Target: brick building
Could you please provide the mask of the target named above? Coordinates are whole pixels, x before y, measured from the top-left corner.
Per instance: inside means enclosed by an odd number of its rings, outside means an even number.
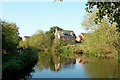
[[[56,28],[55,34],[55,38],[58,37],[56,38],[62,39],[68,42],[66,43],[68,44],[76,44],[76,36],[74,32],[70,30],[57,30]]]
[[[84,38],[85,40],[85,35],[88,33],[81,33],[76,39],[76,41],[80,43],[83,42]]]

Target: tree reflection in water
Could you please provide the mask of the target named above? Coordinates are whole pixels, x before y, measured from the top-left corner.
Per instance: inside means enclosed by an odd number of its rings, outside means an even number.
[[[61,68],[67,66],[65,65],[75,64],[76,63],[76,59],[72,58],[66,58],[59,55],[59,53],[55,53],[54,51],[54,53],[46,52],[39,52],[38,55],[38,62],[36,66],[36,68],[38,71],[42,71],[44,69],[49,69],[49,67],[51,71],[57,71]]]
[[[120,77],[119,72],[119,65],[120,65],[116,60],[112,59],[106,59],[94,58],[96,57],[92,58],[94,57],[89,57],[89,61],[90,61],[88,65],[86,66],[85,67],[86,74],[91,78],[120,78],[119,75]]]
[[[119,64],[116,60],[112,59],[103,59],[96,57],[98,58],[94,57],[80,56],[77,58],[67,58],[59,55],[59,53],[43,52],[39,52],[38,57],[39,57],[38,62],[35,68],[38,70],[36,71],[40,71],[39,72],[45,69],[50,69],[50,71],[60,72],[59,73],[62,71],[63,72],[65,71],[65,67],[67,69],[74,66],[75,67],[68,70],[71,70],[71,74],[74,69],[77,70],[74,68],[80,69],[76,71],[77,72],[73,74],[76,75],[80,76],[78,74],[78,72],[81,76],[81,74],[85,73],[87,79],[88,78],[118,78],[119,76],[119,67],[118,67],[120,64],[120,62]],[[79,67],[83,67],[85,68],[78,68],[78,65]],[[86,70],[81,70],[81,69],[85,69]],[[53,76],[56,75],[55,73]],[[79,64],[82,65],[80,66],[79,65]],[[83,71],[83,73],[80,72]],[[75,62],[77,61],[78,63]]]

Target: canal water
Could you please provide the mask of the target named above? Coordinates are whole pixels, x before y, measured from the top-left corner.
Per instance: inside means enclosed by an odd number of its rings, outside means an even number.
[[[39,53],[38,56],[38,61],[34,68],[33,68],[34,70],[35,71],[30,73],[32,79],[33,78],[118,78],[120,76],[119,71],[120,62],[119,64],[116,60],[112,59],[104,59],[93,57],[82,56],[78,57],[70,57],[72,56],[67,57],[61,56],[57,54],[51,53],[52,54],[48,53]]]

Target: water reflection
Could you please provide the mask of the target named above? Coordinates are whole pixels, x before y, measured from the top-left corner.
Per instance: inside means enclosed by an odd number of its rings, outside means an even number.
[[[40,75],[36,77],[39,78],[43,77],[41,78],[45,77],[44,76],[48,78],[52,77],[53,78],[59,78],[63,77],[61,78],[67,78],[65,77],[70,78],[118,78],[119,76],[118,64],[119,65],[116,60],[110,59],[102,59],[93,57],[81,56],[77,58],[72,58],[74,57],[70,58],[72,57],[67,58],[59,55],[59,53],[42,52],[39,52],[38,57],[39,55],[39,59],[37,65],[35,67],[36,71],[34,75],[33,76],[35,79],[35,75]],[[57,75],[56,73],[57,71]],[[50,75],[47,75],[48,74]]]
[[[38,57],[39,55],[38,59],[39,57],[38,62],[36,66],[36,69],[40,71],[42,71],[44,69],[49,69],[49,67],[51,71],[59,71],[59,69],[68,66],[66,65],[75,64],[76,63],[76,59],[72,58],[66,58],[61,56],[57,53],[41,52],[39,52]]]
[[[119,69],[119,65],[120,65],[116,60],[110,59],[105,59],[93,58],[89,57],[90,62],[86,67],[85,65],[85,70],[87,74],[90,78],[118,78],[119,77],[120,79]]]

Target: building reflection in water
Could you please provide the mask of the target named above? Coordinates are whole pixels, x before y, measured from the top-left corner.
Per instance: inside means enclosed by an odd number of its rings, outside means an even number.
[[[77,58],[68,58],[61,56],[58,54],[50,53],[52,54],[46,53],[39,53],[38,56],[39,54],[39,59],[37,64],[35,68],[37,73],[42,73],[44,74],[44,70],[48,71],[48,73],[50,73],[54,74],[53,76],[52,74],[53,78],[56,74],[58,76],[64,75],[62,76],[66,76],[61,73],[63,73],[67,71],[65,70],[69,70],[70,74],[73,74],[74,72],[74,75],[70,75],[74,77],[75,76],[81,77],[81,75],[83,75],[82,77],[84,77],[83,73],[84,75],[85,73],[85,77],[88,78],[118,78],[119,76],[118,70],[119,72],[118,65],[119,65],[116,60],[110,59],[104,59],[93,57],[81,56]],[[60,72],[58,74],[54,73],[54,71],[56,72]],[[39,74],[37,75],[41,76]],[[80,64],[81,66],[78,65]],[[87,65],[84,65],[85,64]],[[43,69],[43,72],[42,71]]]
[[[76,59],[72,58],[65,58],[65,59],[64,63],[56,63],[55,66],[55,71],[57,71],[61,68],[63,68],[67,66],[68,65],[72,65],[76,63]],[[60,56],[58,59],[60,60]]]
[[[86,60],[80,59],[78,56],[77,61],[79,64],[80,62],[80,65],[88,63],[88,61]]]

